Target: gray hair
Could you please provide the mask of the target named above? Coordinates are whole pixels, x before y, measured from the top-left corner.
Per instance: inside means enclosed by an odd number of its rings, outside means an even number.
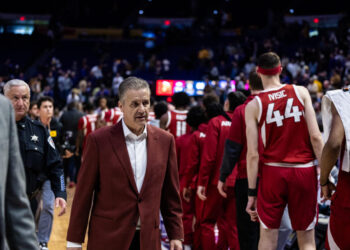
[[[131,89],[136,90],[143,89],[147,89],[151,94],[151,91],[148,83],[144,80],[140,78],[134,77],[129,77],[122,81],[122,82],[119,87],[118,93],[119,95],[119,100],[122,101],[126,92]]]
[[[7,82],[6,83],[3,88],[4,92],[4,94],[6,97],[8,93],[12,87],[19,86],[23,86],[27,87],[27,88],[30,95],[30,89],[28,84],[22,80],[18,79],[13,79]]]

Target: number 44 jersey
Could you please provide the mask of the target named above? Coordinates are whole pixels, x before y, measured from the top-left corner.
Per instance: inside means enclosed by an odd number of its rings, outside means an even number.
[[[314,161],[315,157],[310,140],[307,124],[305,118],[305,112],[304,103],[299,94],[296,86],[285,84],[280,87],[275,89],[268,89],[260,93],[256,98],[259,105],[259,111],[258,124],[264,148],[262,159],[263,163],[276,164],[284,163],[286,165],[295,163],[300,164],[306,164]]]

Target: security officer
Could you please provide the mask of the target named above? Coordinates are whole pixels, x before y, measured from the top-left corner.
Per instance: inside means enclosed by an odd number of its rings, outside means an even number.
[[[59,215],[64,215],[66,208],[66,195],[63,171],[60,157],[56,150],[52,139],[49,135],[48,132],[40,122],[31,120],[27,115],[30,97],[30,90],[28,84],[21,80],[15,79],[7,82],[4,87],[4,93],[11,101],[14,107],[21,153],[22,158],[25,168],[27,186],[26,187],[27,194],[29,198],[33,214],[35,215],[38,206],[38,202],[42,185],[45,180],[50,179],[52,190],[56,198],[55,203],[56,207],[60,206],[61,208]]]

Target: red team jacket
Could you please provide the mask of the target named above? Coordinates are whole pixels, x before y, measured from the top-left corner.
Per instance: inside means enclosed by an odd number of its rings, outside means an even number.
[[[189,132],[190,131],[190,127],[189,126],[186,122],[187,115],[188,111],[186,110],[171,110],[173,111],[168,111],[168,121],[166,125],[166,127],[169,131],[170,133],[174,135],[175,139]]]
[[[239,160],[238,159],[237,166],[237,179],[246,179],[247,177],[247,164],[246,160],[247,150],[246,125],[245,124],[245,108],[248,103],[252,100],[253,100],[255,96],[251,95],[246,99],[246,100],[244,104],[241,105],[236,108],[232,117],[232,122],[228,139],[241,145],[242,145],[242,149]]]
[[[208,132],[206,136],[200,168],[199,174],[198,185],[206,187],[209,182],[213,185],[217,185],[219,179],[221,163],[223,158],[225,142],[229,135],[230,131],[231,121],[229,121],[223,116],[221,115],[211,119],[208,125]],[[235,180],[236,170],[227,178],[226,182],[227,186],[234,186]],[[228,116],[232,118],[234,112],[227,112]]]
[[[184,182],[183,180],[185,175],[186,170],[188,166],[191,144],[192,133],[188,133],[186,134],[181,136],[177,138],[175,142],[176,146],[177,159],[178,161],[179,173],[180,187],[183,188]]]
[[[201,161],[201,157],[203,153],[204,144],[208,127],[208,125],[204,123],[199,125],[198,130],[197,130],[192,133],[190,143],[190,147],[188,163],[185,174],[184,183],[183,185],[186,187],[190,187],[194,189],[196,187],[197,177],[198,174]]]
[[[307,126],[304,116],[304,105],[299,95],[295,85],[288,85],[286,84],[276,89],[271,89],[261,92],[256,98],[260,106],[259,127],[264,147],[262,158],[263,163],[293,163],[304,164],[314,161],[315,157],[311,143]]]

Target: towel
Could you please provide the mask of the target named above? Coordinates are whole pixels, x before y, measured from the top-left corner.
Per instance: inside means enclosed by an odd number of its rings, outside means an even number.
[[[342,160],[343,164],[342,165],[342,170],[346,172],[350,172],[350,92],[341,90],[335,90],[331,91],[328,91],[322,100],[322,117],[324,129],[324,135],[326,141],[328,139],[331,128],[332,120],[331,108],[331,104],[333,103],[342,121],[345,132],[345,139],[346,139],[344,156]]]

